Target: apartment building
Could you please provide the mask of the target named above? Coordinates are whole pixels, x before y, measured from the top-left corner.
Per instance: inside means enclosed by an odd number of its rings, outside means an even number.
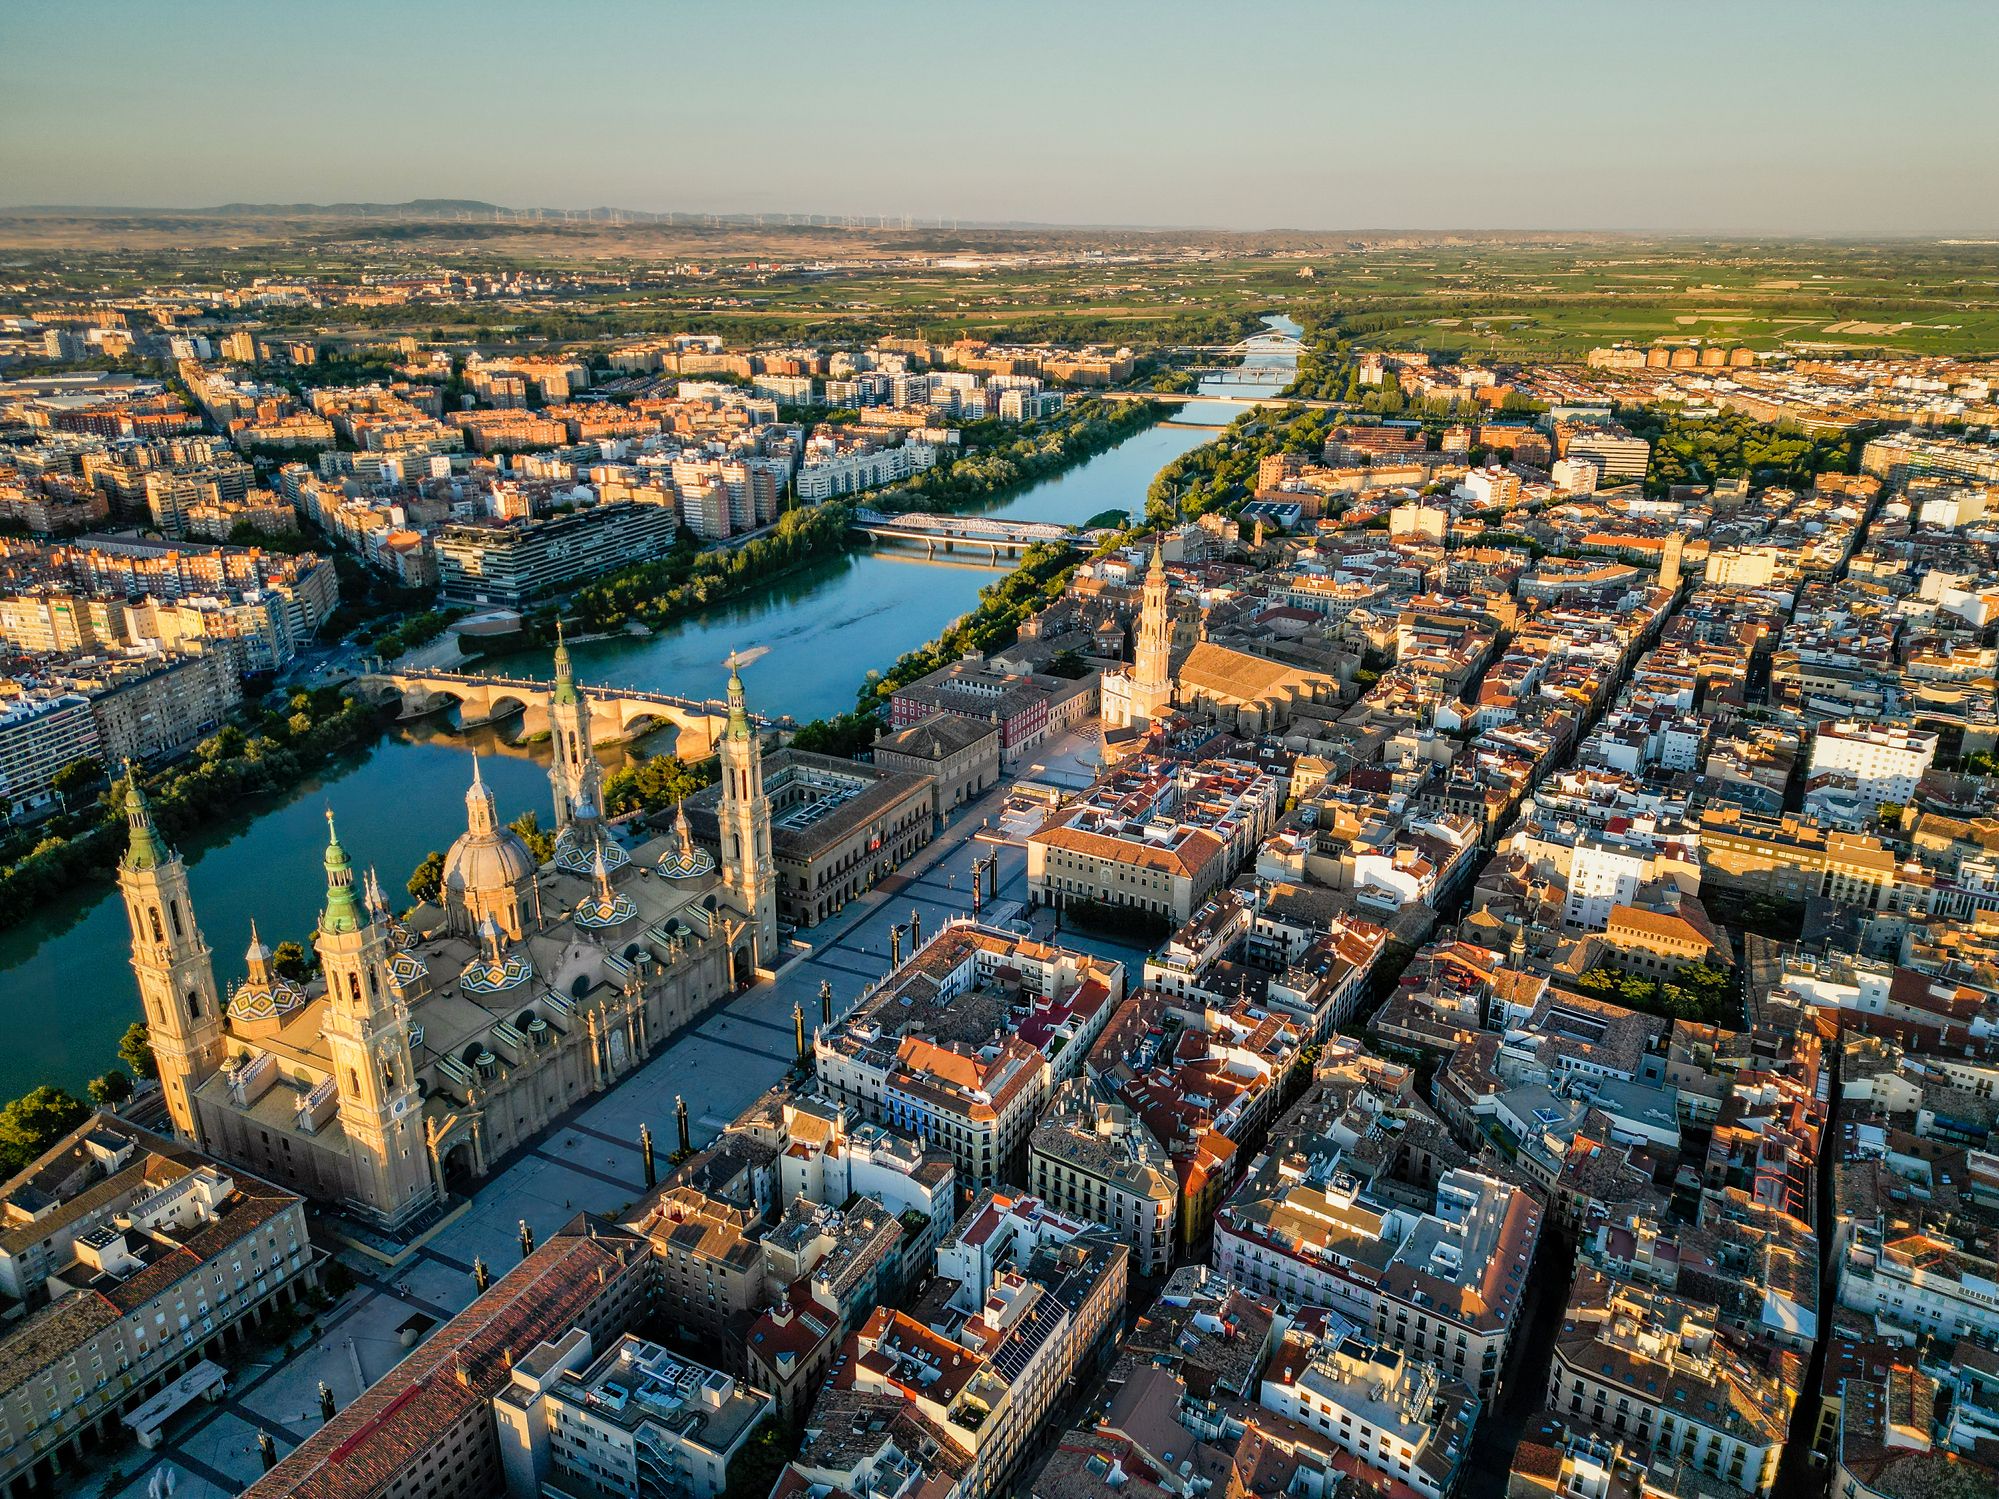
[[[635,1494],[671,1493],[690,1499],[713,1499],[727,1486],[729,1467],[773,1406],[772,1396],[630,1333],[616,1338],[599,1356],[589,1332],[579,1327],[539,1345],[513,1364],[510,1380],[491,1400],[506,1493],[513,1499],[538,1499],[551,1488],[579,1499],[618,1499]]]
[[[743,1368],[743,1341],[748,1325],[764,1301],[767,1280],[759,1212],[718,1198],[693,1185],[670,1185],[639,1214],[633,1224],[648,1240],[658,1269],[654,1280],[656,1309],[702,1340],[731,1370]]]
[[[1744,1490],[1767,1494],[1773,1483],[1797,1389],[1736,1349],[1715,1327],[1710,1311],[1664,1290],[1609,1279],[1587,1267],[1579,1273],[1554,1349],[1546,1405],[1569,1420],[1583,1420],[1614,1437],[1630,1439]]]
[[[814,1040],[815,1072],[824,1091],[865,1117],[909,1133],[952,1156],[962,1185],[979,1187],[1009,1178],[1024,1161],[1030,1130],[1055,1081],[1076,1074],[1123,994],[1122,965],[955,920],[880,982],[830,1035],[822,1032]]]
[[[1650,455],[1650,442],[1614,428],[1598,427],[1582,427],[1569,434],[1561,444],[1561,457],[1587,459],[1596,464],[1604,481],[1623,482],[1642,479],[1647,471]],[[1558,438],[1562,428],[1558,424]]]
[[[217,644],[195,643],[193,648],[170,655],[147,655],[70,659],[47,673],[68,690],[82,692],[89,700],[106,764],[151,760],[185,747],[219,727],[244,698],[236,654]]]
[[[1288,1332],[1260,1378],[1260,1405],[1315,1432],[1338,1449],[1427,1499],[1445,1499],[1454,1492],[1463,1473],[1480,1404],[1476,1394],[1432,1365],[1352,1333],[1312,1331],[1317,1319],[1301,1318]]]
[[[1820,724],[1814,736],[1808,773],[1807,812],[1811,814],[1813,797],[1824,797],[1831,788],[1844,786],[1856,795],[1863,813],[1870,818],[1882,802],[1907,803],[1913,796],[1917,785],[1936,757],[1939,735],[1902,725],[1844,720]]]
[[[1839,1266],[1838,1296],[1841,1305],[1916,1338],[1999,1340],[1999,1261],[1992,1239],[1973,1230],[1956,1236],[1942,1227],[1897,1229],[1859,1220],[1847,1227],[1847,1251]]]
[[[300,1197],[112,1115],[98,1114],[7,1183],[0,1227],[0,1284],[17,1302],[18,1315],[0,1336],[0,1483],[13,1493],[20,1484],[53,1480],[66,1464],[66,1450],[138,1407],[162,1423],[184,1402],[220,1384],[222,1371],[209,1360],[241,1331],[316,1282],[317,1270]]]
[[[1188,766],[1133,760],[1106,774],[1083,798],[1066,806],[1027,839],[1030,903],[1061,908],[1093,904],[1126,907],[1179,924],[1187,922],[1211,892],[1231,878],[1273,828],[1283,798],[1275,778],[1224,764]]]
[[[26,695],[0,703],[0,796],[6,797],[8,816],[35,812],[54,804],[56,797],[52,782],[57,772],[79,759],[102,756],[102,743],[89,700],[78,692]]]
[[[1328,1306],[1389,1346],[1426,1359],[1489,1399],[1497,1384],[1506,1347],[1515,1330],[1528,1267],[1541,1229],[1542,1207],[1528,1191],[1460,1166],[1442,1173],[1431,1210],[1420,1211],[1385,1197],[1340,1165],[1341,1151],[1316,1140],[1275,1141],[1216,1217],[1214,1264],[1239,1284],[1291,1306]]]
[[[440,591],[445,598],[461,603],[515,608],[622,567],[657,559],[671,549],[678,524],[674,512],[665,506],[617,502],[544,518],[504,523],[462,523],[443,526],[434,543]]]
[[[1130,1248],[1134,1269],[1141,1275],[1158,1275],[1169,1267],[1174,1246],[1178,1185],[1172,1159],[1139,1117],[1121,1103],[1101,1098],[1089,1078],[1075,1077],[1060,1084],[1030,1136],[1030,1184],[1035,1194],[1061,1211],[1090,1220],[1116,1233]]]

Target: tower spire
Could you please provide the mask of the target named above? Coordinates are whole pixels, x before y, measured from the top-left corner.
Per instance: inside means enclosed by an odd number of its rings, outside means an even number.
[[[327,877],[327,897],[320,924],[321,933],[328,934],[358,931],[366,924],[366,917],[354,886],[354,872],[351,859],[339,842],[331,807],[325,813],[329,831],[329,842],[322,863]]]
[[[554,702],[561,704],[574,704],[577,696],[574,683],[572,661],[566,642],[562,623],[559,617],[557,623],[557,644],[555,648],[553,661],[554,681]]]
[[[157,868],[169,858],[168,851],[153,819],[149,801],[145,794],[132,761],[128,757],[124,762],[126,789],[124,804],[130,838],[125,863],[126,868],[137,870]]]
[[[728,738],[741,740],[750,737],[750,726],[747,712],[745,690],[739,669],[740,663],[739,654],[732,649],[727,660],[730,670],[727,686],[728,710]]]
[[[473,757],[473,779],[466,796],[468,829],[475,836],[490,835],[498,830],[496,801],[493,792],[484,784],[476,752]]]

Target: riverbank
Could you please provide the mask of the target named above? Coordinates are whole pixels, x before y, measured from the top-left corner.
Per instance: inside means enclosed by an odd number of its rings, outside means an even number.
[[[609,634],[635,621],[655,628],[785,577],[812,562],[856,545],[850,527],[857,502],[892,513],[952,510],[1000,502],[1116,447],[1162,419],[1168,408],[1153,402],[1111,403],[1084,397],[1047,422],[1024,424],[1017,437],[975,450],[945,465],[865,495],[787,512],[769,534],[732,549],[678,549],[669,557],[612,574],[577,591],[569,600],[567,616],[585,631]]]
[[[375,709],[332,688],[293,695],[287,713],[266,710],[253,730],[232,723],[198,744],[190,758],[143,782],[153,803],[155,820],[171,841],[201,831],[224,815],[238,813],[245,799],[293,790],[336,755],[359,747],[381,733],[383,720]],[[97,798],[95,819],[80,832],[44,839],[25,857],[0,871],[0,931],[23,921],[48,902],[75,894],[80,884],[108,879],[126,845],[122,803],[124,779],[118,778]]]

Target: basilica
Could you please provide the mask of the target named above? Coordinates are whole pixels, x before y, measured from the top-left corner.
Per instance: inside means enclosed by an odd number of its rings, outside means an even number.
[[[732,660],[715,850],[696,844],[683,813],[670,834],[633,846],[605,821],[587,696],[576,688],[567,649],[558,645],[550,711],[556,845],[539,868],[522,839],[504,824],[474,762],[465,830],[447,852],[438,897],[397,918],[372,871],[362,874],[328,818],[324,903],[313,940],[321,972],[306,985],[281,976],[251,923],[247,978],[224,997],[191,902],[183,861],[163,841],[135,776],[127,779],[128,848],[118,873],[132,932],[132,961],[166,1103],[177,1132],[195,1144],[395,1235],[416,1230],[447,1200],[584,1098],[617,1084],[685,1023],[774,964],[778,938],[761,746]]]

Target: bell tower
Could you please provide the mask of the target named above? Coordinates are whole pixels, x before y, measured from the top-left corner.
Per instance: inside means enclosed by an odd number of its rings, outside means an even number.
[[[205,1144],[192,1095],[221,1064],[224,1048],[223,1022],[210,949],[195,923],[184,866],[178,854],[164,844],[135,771],[127,761],[125,804],[130,845],[117,868],[132,935],[131,957],[148,1032],[168,1110],[177,1133],[197,1145]]]
[[[558,641],[554,657],[554,687],[549,710],[553,753],[550,774],[554,797],[557,834],[580,821],[593,831],[602,815],[601,768],[592,752],[589,700],[576,689],[571,659],[558,622]]]
[[[1170,695],[1172,685],[1170,659],[1171,631],[1168,582],[1160,543],[1156,542],[1143,585],[1141,610],[1134,656],[1134,685],[1136,698],[1153,706],[1148,711],[1155,711]]]
[[[339,841],[328,811],[329,839],[324,861],[328,889],[315,940],[327,986],[323,1034],[328,1044],[342,1127],[350,1145],[353,1203],[393,1230],[435,1202],[436,1189],[429,1165],[410,1048],[407,1006],[388,987],[389,934],[386,923],[367,910],[356,884],[353,863]]]
[[[752,942],[751,959],[759,969],[773,965],[777,950],[774,872],[771,853],[770,812],[761,772],[761,744],[749,716],[737,659],[732,652],[729,662],[727,727],[719,751],[722,788],[718,812],[722,871],[731,904],[748,919]]]

